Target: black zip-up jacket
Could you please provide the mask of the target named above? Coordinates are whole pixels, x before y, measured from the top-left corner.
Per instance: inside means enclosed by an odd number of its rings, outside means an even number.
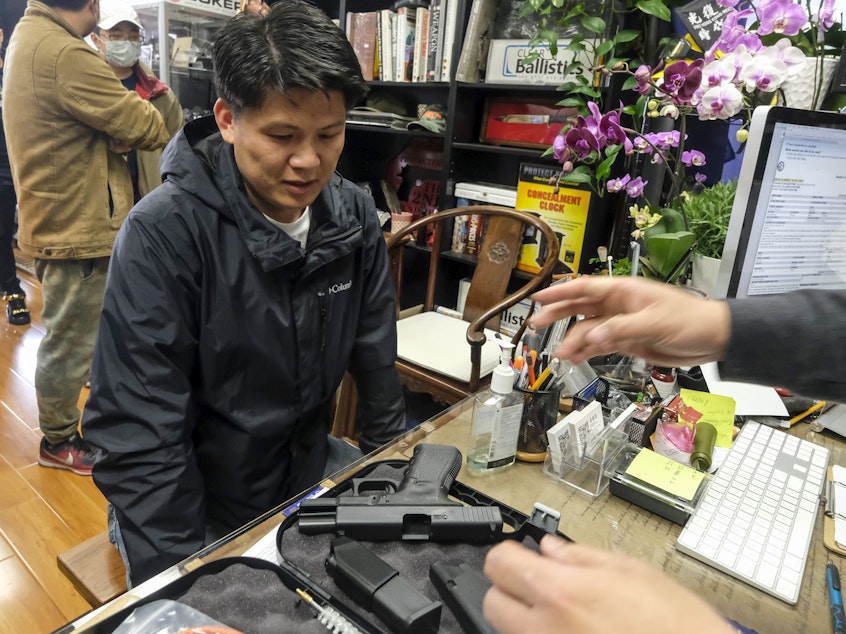
[[[83,436],[105,452],[94,470],[94,481],[115,509],[136,584],[204,547],[204,525],[234,529],[318,481],[326,464],[331,400],[347,368],[356,377],[362,420],[361,448],[366,452],[404,431],[404,402],[396,368],[396,316],[388,256],[371,197],[335,174],[313,205],[306,250],[267,220],[246,196],[231,146],[222,140],[211,117],[188,124],[166,149],[161,162],[166,182],[139,202],[124,224],[114,246],[92,370],[92,389],[83,420]]]

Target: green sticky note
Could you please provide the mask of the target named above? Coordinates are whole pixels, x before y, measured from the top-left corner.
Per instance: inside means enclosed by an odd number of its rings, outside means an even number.
[[[736,402],[733,398],[721,395],[685,389],[680,389],[680,396],[685,405],[689,406],[701,413],[702,415],[698,422],[707,422],[714,426],[717,431],[716,446],[725,447],[730,447],[732,443]]]
[[[625,473],[672,495],[687,501],[692,501],[706,473],[704,473],[682,464],[648,449],[641,449],[629,465]]]

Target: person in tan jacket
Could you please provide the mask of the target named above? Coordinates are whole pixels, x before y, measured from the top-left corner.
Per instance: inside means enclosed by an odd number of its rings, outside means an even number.
[[[163,147],[170,137],[159,111],[133,91],[126,90],[96,50],[82,39],[94,30],[99,18],[99,0],[29,0],[25,13],[12,34],[7,51],[3,91],[3,121],[19,210],[18,248],[33,258],[43,295],[42,322],[46,331],[38,350],[35,381],[42,437],[38,463],[88,476],[98,455],[78,434],[79,412],[77,402],[88,373],[102,304],[106,274],[113,241],[134,200],[130,174],[124,154],[132,150],[154,150]]]
[[[141,22],[135,9],[124,0],[100,0],[100,20],[90,38],[111,68],[115,75],[128,90],[133,90],[156,107],[162,116],[171,137],[180,129],[184,121],[182,106],[173,91],[152,74],[151,70],[139,61],[142,41]],[[133,185],[135,202],[161,184],[159,164],[161,150],[146,151],[134,150],[126,154]]]

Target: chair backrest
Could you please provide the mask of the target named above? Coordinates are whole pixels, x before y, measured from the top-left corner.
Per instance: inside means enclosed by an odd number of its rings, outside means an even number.
[[[471,346],[471,361],[473,365],[471,384],[478,384],[481,347],[486,339],[483,328],[498,329],[500,314],[507,308],[519,302],[539,288],[549,283],[559,256],[559,240],[548,224],[533,214],[504,207],[482,205],[441,211],[421,218],[389,237],[386,244],[392,255],[394,279],[398,312],[403,277],[402,260],[395,251],[409,241],[409,236],[415,232],[424,232],[430,224],[434,226],[433,247],[429,262],[427,287],[423,311],[433,310],[439,268],[442,257],[437,245],[446,245],[442,237],[446,228],[450,228],[457,217],[478,214],[485,219],[485,228],[462,318],[470,323],[467,330],[467,341]],[[549,245],[545,259],[537,275],[529,276],[524,284],[513,293],[506,295],[512,272],[518,260],[525,227],[533,227],[545,237]]]

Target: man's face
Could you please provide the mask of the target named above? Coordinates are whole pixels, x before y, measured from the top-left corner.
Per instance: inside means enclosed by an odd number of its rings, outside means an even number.
[[[123,42],[129,41],[137,43],[142,41],[142,38],[139,27],[132,23],[127,21],[122,21],[111,28],[107,30],[103,29],[92,34],[91,38],[101,53],[105,54],[108,41]]]
[[[259,108],[247,108],[235,116],[222,99],[215,102],[214,111],[223,139],[233,145],[236,162],[244,180],[246,191],[251,200],[263,213],[280,222],[292,222],[300,217],[305,208],[315,200],[332,175],[344,146],[346,110],[342,93],[338,91],[324,93],[295,87],[285,95],[272,91]]]
[[[93,32],[100,19],[100,9],[99,0],[91,0],[87,6],[90,13],[90,18],[87,23],[83,28],[81,35],[84,37]]]

